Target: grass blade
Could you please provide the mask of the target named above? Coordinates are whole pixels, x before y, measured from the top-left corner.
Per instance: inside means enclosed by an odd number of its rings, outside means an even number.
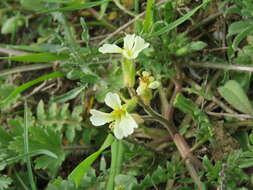
[[[152,36],[149,37],[153,37],[158,36],[165,33],[170,31],[178,26],[187,20],[196,12],[201,8],[207,4],[210,0],[207,0],[205,1],[201,4],[193,9],[183,16],[173,22],[161,29],[157,31],[150,35]]]
[[[0,165],[4,165],[4,164],[8,165],[16,162],[27,157],[28,156],[30,157],[42,154],[45,155],[49,156],[56,159],[58,158],[57,155],[50,151],[43,149],[38,149],[40,150],[31,151],[27,153],[20,154],[17,156],[6,159],[0,162]]]
[[[65,60],[69,58],[69,56],[67,55],[62,55],[51,53],[31,53],[33,54],[29,54],[20,56],[4,57],[0,57],[0,60],[9,60],[13,61],[28,62],[50,62],[60,60]]]
[[[96,6],[101,5],[109,1],[107,0],[104,0],[100,1],[90,2],[74,4],[72,5],[60,8],[52,9],[44,11],[41,12],[41,14],[53,12],[59,12],[68,11],[72,11],[81,9],[90,8]]]
[[[24,151],[25,153],[29,153],[29,130],[28,132],[29,128],[29,121],[28,110],[27,103],[25,100],[24,109]],[[36,186],[33,176],[32,168],[31,163],[30,156],[27,156],[26,159],[27,168],[28,172],[29,181],[31,185],[32,190],[36,190],[37,189]]]
[[[146,33],[150,30],[153,23],[153,10],[154,0],[148,0],[147,3],[146,14],[143,26],[143,31]]]
[[[16,88],[11,94],[1,101],[0,100],[0,105],[5,103],[12,99],[13,98],[27,89],[32,86],[38,83],[42,82],[46,80],[55,78],[60,77],[65,75],[61,72],[52,72],[54,73],[47,74],[40,77],[34,80],[28,82]]]

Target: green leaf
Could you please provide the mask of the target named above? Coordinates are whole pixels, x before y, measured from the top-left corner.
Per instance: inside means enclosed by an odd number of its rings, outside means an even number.
[[[116,189],[115,187],[116,190],[118,186],[124,187],[124,190],[132,190],[133,186],[137,184],[137,181],[135,177],[131,175],[124,175],[120,174],[116,176],[115,179],[115,185]],[[118,190],[119,189],[121,188],[118,188]]]
[[[85,173],[90,167],[92,164],[100,154],[114,142],[114,137],[110,134],[109,134],[103,144],[98,151],[94,153],[81,162],[71,173],[68,177],[75,182],[76,186],[79,186],[82,179]]]
[[[42,149],[47,151],[52,152],[57,156],[57,159],[47,155],[43,155],[36,158],[35,161],[35,168],[40,169],[49,169],[48,174],[53,176],[54,174],[65,159],[65,153],[63,149],[62,150],[61,134],[53,129],[48,127],[49,128],[43,128],[39,126],[35,126],[37,127],[31,127],[29,131],[30,132],[29,139],[29,148],[30,152]],[[24,141],[23,136],[19,136],[14,139],[14,140],[10,142],[9,149],[22,154],[24,151]]]
[[[20,26],[21,28],[22,24],[23,26],[25,22],[24,21],[24,17],[20,16],[15,16],[13,17],[12,17],[6,20],[3,25],[1,29],[1,33],[4,34],[11,34],[17,31]]]
[[[190,52],[191,51],[197,51],[201,50],[207,46],[208,45],[204,42],[200,41],[195,41],[197,42],[191,42],[189,45]]]
[[[237,35],[233,41],[232,46],[233,49],[236,49],[241,41],[249,35],[252,34],[253,29],[253,25],[249,25],[249,26],[242,31],[242,32]]]
[[[80,86],[82,87],[78,87],[71,90],[66,93],[61,95],[54,98],[53,101],[58,103],[62,103],[67,101],[73,99],[79,94],[87,87],[85,86]]]
[[[86,42],[89,40],[89,31],[86,23],[83,17],[80,18],[80,23],[82,27],[83,30],[81,36],[82,40]]]
[[[60,11],[58,12],[68,11],[72,11],[82,9],[89,8],[103,4],[109,1],[107,0],[103,0],[101,1],[89,2],[83,3],[79,3],[64,7],[60,8],[53,9],[42,11],[41,14],[53,12],[57,12]]]
[[[3,84],[1,85],[0,86],[0,101],[6,99],[9,95],[11,93],[18,87],[10,84]],[[2,110],[9,109],[13,103],[15,103],[19,97],[19,95],[16,96],[11,98],[10,98],[8,102],[2,103],[2,104],[0,103],[0,109]]]
[[[154,0],[148,0],[147,3],[146,14],[143,26],[143,30],[146,34],[149,30],[150,31],[151,28],[153,23],[153,10]]]
[[[42,4],[40,0],[35,0],[37,1],[33,0],[20,0],[21,5],[26,9],[31,10],[38,10],[43,8]]]
[[[8,186],[12,183],[12,179],[8,177],[5,175],[1,175],[0,178],[0,188],[1,190],[5,190],[6,189],[10,187]]]
[[[244,113],[248,114],[253,115],[253,109],[249,100],[246,94],[242,88],[239,83],[233,80],[229,80],[223,87],[219,87],[218,90],[218,91],[225,100],[232,106],[236,109]]]
[[[59,60],[65,60],[69,58],[69,56],[68,55],[52,53],[31,53],[33,54],[29,54],[20,56],[4,57],[0,57],[0,61],[1,59],[4,60],[19,61],[22,62],[51,62]]]
[[[179,109],[183,112],[192,115],[190,116],[194,116],[194,113],[197,109],[198,111],[197,107],[192,100],[185,97],[180,93],[178,94],[177,94],[175,99],[173,103],[174,106]]]
[[[11,94],[2,100],[0,101],[0,105],[8,102],[21,93],[32,86],[36,84],[44,81],[50,79],[60,77],[64,75],[62,72],[52,72],[54,73],[47,74],[40,77],[34,80],[28,82],[18,87],[14,90],[11,93]]]
[[[178,26],[187,20],[195,13],[201,8],[205,6],[210,0],[205,0],[207,1],[203,1],[203,3],[193,9],[186,14],[175,21],[166,26],[161,29],[157,31],[152,34],[151,33],[151,37],[159,36],[160,35],[170,31]]]
[[[31,151],[28,153],[24,153],[20,154],[17,156],[6,159],[2,162],[0,162],[0,165],[7,164],[12,164],[18,161],[27,157],[28,156],[30,157],[39,155],[41,154],[46,155],[55,159],[59,158],[57,156],[57,155],[50,151],[43,149],[39,149],[37,150]]]
[[[229,27],[227,37],[229,37],[233,35],[238,34],[242,32],[247,28],[253,24],[252,21],[248,20],[243,20],[245,21],[241,21],[235,22],[229,25]]]
[[[43,99],[42,101],[41,99],[37,107],[37,111],[36,115],[38,120],[45,120],[46,119],[46,115],[44,105]]]

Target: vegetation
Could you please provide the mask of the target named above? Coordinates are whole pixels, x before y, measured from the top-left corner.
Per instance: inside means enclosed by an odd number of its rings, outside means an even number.
[[[253,38],[253,0],[146,0],[1,0],[0,5],[0,57],[0,190],[60,190],[193,190],[248,190],[253,189],[253,109],[252,104]]]

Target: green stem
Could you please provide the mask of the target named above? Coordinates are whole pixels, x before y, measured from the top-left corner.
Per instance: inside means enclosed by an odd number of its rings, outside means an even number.
[[[135,64],[133,60],[132,59],[128,59],[124,58],[122,60],[122,68],[124,80],[124,84],[125,86],[130,88],[134,86],[135,82]]]
[[[115,186],[114,182],[115,178],[121,171],[122,162],[123,158],[123,145],[122,141],[116,140],[115,140],[111,146],[112,157],[111,158],[111,163],[109,179],[107,185],[106,190],[114,190],[114,186]]]

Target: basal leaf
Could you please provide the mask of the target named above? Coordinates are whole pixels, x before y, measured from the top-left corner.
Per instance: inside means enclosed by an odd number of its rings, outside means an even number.
[[[219,87],[218,90],[218,91],[225,100],[232,106],[236,109],[244,113],[248,114],[253,115],[253,109],[251,104],[246,94],[242,88],[239,83],[233,80],[229,80],[223,87]]]

